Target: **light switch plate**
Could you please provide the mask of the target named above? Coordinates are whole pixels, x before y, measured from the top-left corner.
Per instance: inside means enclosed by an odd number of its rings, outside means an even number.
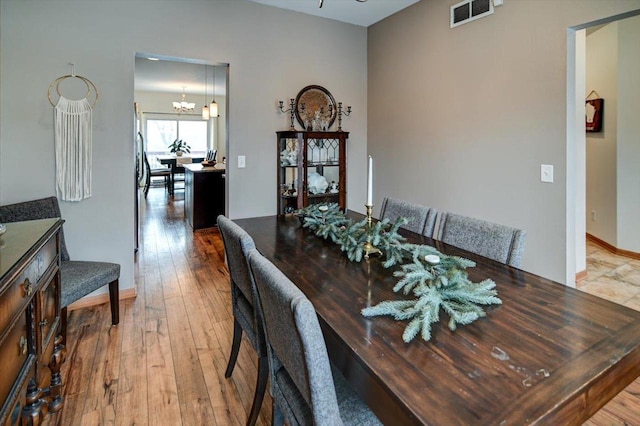
[[[542,182],[553,183],[554,179],[554,172],[553,165],[548,165],[542,164],[541,167],[541,180]]]
[[[494,7],[501,6],[503,5],[503,0],[493,0]]]
[[[237,159],[238,164],[238,168],[245,168],[246,166],[246,157],[243,155],[239,155]]]

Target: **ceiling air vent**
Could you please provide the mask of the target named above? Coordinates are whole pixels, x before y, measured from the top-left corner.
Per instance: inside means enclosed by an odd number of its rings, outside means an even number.
[[[491,0],[466,0],[451,6],[450,23],[451,28],[461,25],[494,13],[494,8]]]

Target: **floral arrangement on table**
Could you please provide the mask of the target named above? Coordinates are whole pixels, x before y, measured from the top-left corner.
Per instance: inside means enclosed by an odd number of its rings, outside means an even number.
[[[190,153],[191,148],[187,143],[180,139],[176,139],[167,147],[169,148],[171,153],[175,153],[177,156],[181,156],[183,152]]]
[[[398,233],[399,228],[409,221],[405,218],[400,218],[393,224],[387,219],[369,224],[367,218],[357,222],[350,219],[341,211],[337,203],[323,205],[315,204],[297,211],[304,228],[308,228],[318,236],[336,243],[352,262],[360,262],[366,255],[364,247],[368,242],[382,251],[384,258],[383,267],[390,268],[399,265],[399,269],[392,274],[400,279],[393,289],[394,293],[402,291],[404,295],[414,294],[415,299],[383,301],[374,306],[365,308],[360,312],[367,317],[386,315],[391,316],[397,320],[406,320],[410,321],[403,334],[403,340],[407,343],[413,340],[419,333],[425,341],[430,341],[432,324],[440,321],[440,310],[444,310],[449,316],[448,328],[454,332],[458,324],[466,325],[487,315],[481,305],[502,304],[495,289],[495,282],[489,279],[476,283],[470,282],[466,269],[475,266],[475,262],[456,256],[445,255],[431,246],[407,243],[405,238]]]

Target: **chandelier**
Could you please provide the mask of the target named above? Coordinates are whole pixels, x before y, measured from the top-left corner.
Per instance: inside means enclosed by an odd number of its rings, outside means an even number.
[[[323,1],[325,0],[319,0],[319,8],[322,8],[323,4]],[[366,0],[355,0],[362,3],[368,1]]]
[[[183,88],[182,97],[180,102],[175,102],[177,101],[172,102],[173,107],[175,112],[181,113],[186,112],[193,112],[195,108],[195,103],[186,102],[185,98],[186,98],[185,92],[186,86],[181,87]]]

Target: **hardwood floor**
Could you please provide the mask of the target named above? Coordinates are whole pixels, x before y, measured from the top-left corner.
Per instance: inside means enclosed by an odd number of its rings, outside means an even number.
[[[217,229],[192,232],[183,219],[183,192],[178,190],[175,199],[169,199],[162,188],[152,188],[142,206],[140,249],[136,264],[137,299],[121,303],[121,324],[115,327],[110,326],[110,312],[107,304],[70,312],[69,318],[67,359],[63,367],[65,403],[63,411],[52,417],[48,423],[62,425],[232,425],[245,423],[251,406],[257,371],[257,359],[246,338],[243,342],[233,376],[228,381],[224,376],[233,327],[227,271],[224,261],[224,248]],[[640,379],[629,386],[587,422],[587,426],[640,425]],[[267,393],[258,421],[259,425],[271,424],[271,398]],[[584,291],[593,291],[594,286],[583,286]]]
[[[233,325],[227,269],[224,260],[224,248],[217,228],[193,233],[183,219],[183,194],[179,191],[174,200],[169,199],[162,188],[152,188],[142,209],[140,248],[136,264],[137,299],[121,303],[121,323],[115,327],[111,326],[107,304],[70,312],[68,326],[68,350],[66,362],[63,367],[65,406],[61,414],[50,420],[61,425],[226,425],[245,424],[251,406],[257,371],[257,358],[248,341],[243,341],[237,363],[231,379],[225,379],[224,374],[230,348]],[[271,398],[267,394],[258,421],[260,425],[271,424]]]

